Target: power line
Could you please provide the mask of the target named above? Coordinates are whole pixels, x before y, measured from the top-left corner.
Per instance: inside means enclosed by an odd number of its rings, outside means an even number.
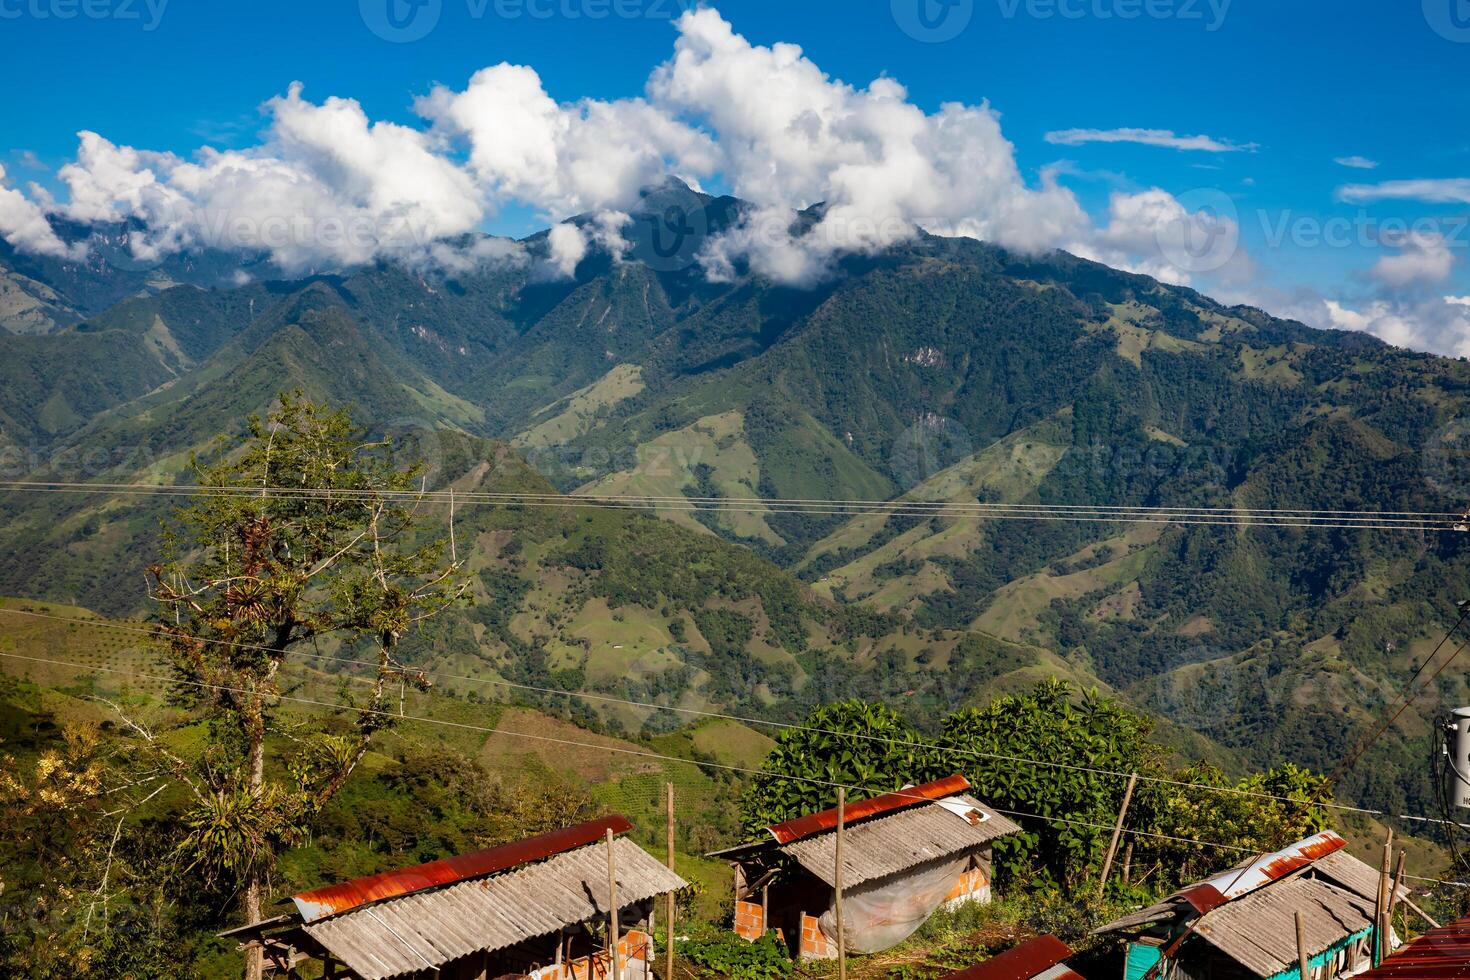
[[[449,680],[490,685],[563,697],[573,697],[787,730],[806,732],[925,750],[932,750],[990,760],[1066,770],[1125,779],[1135,774],[1124,771],[986,752],[943,743],[923,742],[810,726],[721,712],[679,707],[582,691],[573,691],[509,681],[497,678],[450,674],[444,671],[422,670],[426,676]],[[1304,802],[1297,798],[1232,787],[1218,786],[1137,773],[1138,780],[1173,787],[1295,804]],[[242,649],[252,649],[298,658],[377,668],[377,662],[308,651],[280,651],[268,646],[213,638],[193,637],[196,641]],[[0,608],[1,613],[114,630],[166,640],[167,634],[155,629],[127,626],[103,620],[78,619],[31,611]],[[1445,822],[1433,818],[1391,814],[1385,811],[1332,802],[1323,801],[1312,804],[1321,808],[1436,824]]]
[[[852,784],[723,763],[701,761],[649,751],[508,730],[418,715],[412,715],[290,695],[273,695],[275,699],[286,702],[443,726],[495,735],[503,735],[565,746],[598,750],[755,776],[766,776],[827,787],[897,796],[923,802],[933,802],[926,797],[859,784]],[[139,679],[160,681],[224,693],[251,694],[250,690],[104,666],[89,666],[61,660],[28,656],[0,651],[0,657],[34,663],[75,668],[84,671],[103,671]],[[999,809],[986,804],[987,808],[1004,815],[1111,831],[1111,826],[1066,818]],[[1249,853],[1247,848],[1203,840],[1136,830],[1124,830],[1133,835]]]
[[[275,695],[278,700],[310,706],[351,711],[369,715],[518,738],[558,745],[596,750],[754,776],[764,776],[825,787],[895,796],[919,802],[933,802],[928,797],[861,784],[853,784],[724,763],[702,761],[643,750],[489,727],[420,715],[412,715],[290,695]],[[27,662],[74,668],[83,671],[101,671],[135,678],[160,681],[225,693],[251,694],[250,690],[103,666],[90,666],[55,659],[34,657],[0,651],[0,657]],[[1217,848],[1243,853],[1256,853],[1254,849],[1200,839],[1125,828],[1123,832],[1134,836]],[[1067,818],[996,808],[987,803],[987,809],[1008,816],[1110,831],[1112,826]],[[1462,883],[1406,874],[1416,880],[1458,886]]]
[[[1463,533],[1462,516],[1446,512],[1303,511],[1239,508],[986,503],[959,501],[885,501],[663,496],[658,495],[511,493],[440,491],[369,491],[350,489],[271,487],[205,487],[177,484],[109,484],[0,481],[0,488],[21,492],[193,497],[222,496],[327,499],[356,502],[396,499],[458,504],[562,508],[600,508],[696,513],[751,513],[819,516],[892,516],[1022,520],[1335,529]]]

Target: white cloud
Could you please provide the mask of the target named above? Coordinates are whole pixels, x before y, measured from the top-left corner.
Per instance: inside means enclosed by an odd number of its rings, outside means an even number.
[[[1341,201],[1349,203],[1369,203],[1385,200],[1415,200],[1433,203],[1447,203],[1470,204],[1470,178],[1450,178],[1446,179],[1421,179],[1388,181],[1375,184],[1352,184],[1339,187],[1336,197]]]
[[[554,225],[548,232],[548,254],[545,264],[546,275],[555,278],[571,278],[574,274],[577,266],[585,256],[588,250],[588,239],[584,232],[574,224],[565,222]]]
[[[483,197],[474,180],[451,160],[432,151],[426,133],[394,123],[370,121],[356,101],[333,97],[318,105],[304,100],[297,84],[267,104],[272,121],[263,145],[246,151],[201,150],[195,161],[118,146],[94,133],[82,132],[78,158],[59,172],[71,192],[64,213],[82,221],[111,221],[126,217],[142,218],[148,233],[130,243],[141,258],[199,245],[268,252],[281,266],[294,271],[367,262],[380,255],[419,257],[436,240],[472,231],[484,217]]]
[[[1380,165],[1377,161],[1358,155],[1353,155],[1349,156],[1339,157],[1334,158],[1334,163],[1347,168],[1370,170],[1375,169]]]
[[[1434,284],[1444,281],[1450,276],[1454,263],[1454,256],[1443,236],[1432,234],[1414,234],[1388,243],[1400,248],[1400,254],[1380,258],[1369,272],[1372,277],[1389,288],[1401,288],[1417,284]]]
[[[1078,145],[1095,142],[1108,143],[1130,143],[1188,151],[1216,153],[1239,152],[1252,152],[1259,148],[1255,143],[1241,144],[1204,135],[1179,135],[1171,130],[1135,128],[1119,128],[1106,130],[1073,128],[1045,133],[1045,138],[1048,143],[1063,145]]]
[[[0,237],[19,250],[54,257],[80,259],[85,253],[85,248],[69,247],[55,233],[41,208],[22,194],[6,185],[4,167],[0,165]]]
[[[563,106],[546,94],[537,73],[529,67],[500,64],[477,72],[462,93],[440,87],[418,102],[418,111],[444,134],[469,145],[469,167],[491,195],[526,202],[557,218],[587,210],[624,207],[636,200],[637,191],[677,168],[702,176],[717,170],[719,155],[712,138],[638,98],[609,102],[587,99]]]
[[[1373,299],[1355,309],[1333,300],[1324,300],[1328,325],[1343,329],[1364,331],[1396,346],[1435,352],[1451,356],[1470,356],[1470,309],[1454,303],[1452,298],[1435,297],[1413,302],[1405,302],[1388,298]]]
[[[1012,146],[1001,133],[997,114],[988,107],[947,103],[930,115],[908,101],[904,87],[890,78],[879,78],[862,89],[828,76],[794,44],[752,45],[711,8],[683,14],[673,59],[656,70],[648,87],[655,103],[704,122],[717,135],[724,158],[723,173],[736,194],[759,205],[743,224],[706,252],[706,266],[717,275],[731,275],[736,259],[747,258],[754,269],[793,283],[819,277],[838,253],[879,248],[911,237],[919,225],[938,233],[973,235],[1021,249],[1043,249],[1085,237],[1088,221],[1072,195],[1049,178],[1032,190],[1019,175]],[[825,202],[821,219],[798,238],[789,234],[790,208]]]

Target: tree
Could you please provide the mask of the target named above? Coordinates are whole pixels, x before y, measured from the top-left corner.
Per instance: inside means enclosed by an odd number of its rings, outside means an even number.
[[[849,799],[865,798],[936,778],[934,754],[917,730],[891,709],[881,704],[852,700],[816,707],[806,717],[801,727],[785,730],[761,769],[801,778],[756,775],[742,799],[742,816],[746,832],[756,834],[761,827],[835,806],[837,785],[851,787]]]
[[[978,798],[996,807],[1049,819],[1017,818],[1024,833],[996,841],[996,857],[1002,871],[1049,875],[1059,884],[1074,885],[1099,862],[1124,791],[1124,781],[1116,776],[1094,771],[1156,773],[1163,771],[1163,751],[1150,740],[1151,720],[1091,691],[1076,699],[1069,685],[1050,677],[1023,694],[999,698],[986,707],[961,710],[945,720],[939,742],[955,749],[953,765],[969,777]],[[1020,759],[1064,763],[1075,768],[1036,765]]]
[[[183,846],[191,862],[210,878],[230,880],[241,889],[244,916],[258,922],[275,855],[303,839],[310,819],[340,789],[367,751],[373,735],[391,721],[387,700],[391,687],[409,683],[427,689],[428,679],[396,656],[403,634],[462,598],[466,588],[456,556],[444,557],[445,542],[425,539],[418,525],[415,492],[423,489],[420,466],[399,468],[390,443],[369,441],[346,412],[311,403],[300,392],[284,395],[266,421],[251,416],[245,438],[222,444],[215,463],[192,462],[203,495],[179,512],[165,536],[165,560],[148,570],[170,661],[180,682],[180,698],[204,709],[210,723],[204,756],[187,762],[150,739],[194,792]],[[294,650],[334,634],[347,646],[371,644],[377,656],[366,699],[351,707],[355,716],[350,734],[296,735],[282,774],[267,774],[267,740],[279,702],[281,669]],[[261,976],[259,949],[248,954],[246,977]]]
[[[1325,777],[1288,763],[1263,773],[1254,773],[1234,782],[1214,766],[1198,763],[1174,774],[1174,783],[1145,786],[1136,798],[1136,824],[1159,836],[1138,839],[1136,860],[1166,869],[1166,877],[1181,882],[1197,880],[1240,861],[1243,853],[1273,851],[1329,827],[1328,805],[1333,801]],[[1177,783],[1226,789],[1230,792],[1184,786]],[[1191,840],[1208,841],[1217,846],[1187,843]]]

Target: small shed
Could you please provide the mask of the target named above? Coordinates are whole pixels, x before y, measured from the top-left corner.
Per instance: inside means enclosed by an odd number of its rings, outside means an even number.
[[[1029,939],[981,963],[943,976],[939,980],[1084,980],[1081,976],[1069,968],[1064,961],[1073,954],[1071,948],[1054,935],[1048,934]]]
[[[1292,980],[1300,974],[1295,918],[1302,915],[1312,980],[1324,980],[1353,975],[1370,966],[1379,872],[1345,852],[1346,841],[1333,832],[1324,832],[1185,888],[1158,903],[1096,930],[1097,934],[1118,934],[1128,939],[1123,980],[1140,980],[1153,970],[1156,980]]]
[[[653,955],[649,929],[655,898],[686,886],[680,877],[623,835],[633,828],[625,817],[614,815],[497,847],[311,890],[293,896],[294,911],[221,934],[264,949],[268,970],[288,972],[308,958],[323,962],[323,976],[340,980],[380,980],[433,977],[437,980],[479,980],[514,975],[543,980],[599,980],[612,974],[604,925],[609,917],[609,864],[615,869],[621,980],[651,980]]]
[[[992,841],[1021,830],[1016,824],[965,792],[971,785],[962,775],[954,776],[846,805],[845,812],[843,868],[844,928],[849,952],[871,953],[892,947],[912,933],[942,904],[990,900]],[[796,955],[806,958],[835,958],[836,809],[806,815],[765,828],[765,839],[712,853],[732,863],[735,880],[735,931],[752,941],[771,929],[778,929]]]

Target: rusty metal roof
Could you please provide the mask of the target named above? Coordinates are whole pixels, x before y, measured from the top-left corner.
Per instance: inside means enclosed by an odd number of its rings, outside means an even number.
[[[1358,980],[1464,980],[1470,976],[1470,916],[1441,927],[1432,929],[1384,959],[1379,966],[1360,975]]]
[[[481,951],[492,951],[607,915],[607,847],[593,844],[558,853],[538,863],[420,893],[394,898],[302,926],[304,931],[364,980],[383,980],[436,968]],[[630,840],[621,837],[614,842],[619,906],[626,907],[685,886],[686,882]]]
[[[1072,949],[1055,936],[1049,934],[1029,939],[979,964],[946,975],[940,980],[1029,980],[1043,976],[1048,980],[1070,980],[1079,976],[1065,966],[1063,961],[1072,954]]]
[[[1020,831],[1016,824],[969,795],[952,795],[869,819],[844,829],[843,882],[849,888],[933,861],[980,848],[999,837]],[[835,827],[831,830],[824,830],[796,840],[779,848],[820,879],[835,887],[836,875],[835,855],[836,841]]]
[[[847,804],[844,809],[844,820],[849,826],[859,821],[957,794],[972,787],[963,775],[956,774],[939,780]],[[795,818],[766,828],[778,844],[784,845],[803,838],[835,829],[837,822],[837,808],[827,810]]]
[[[1372,925],[1374,901],[1321,878],[1298,877],[1251,893],[1218,908],[1203,917],[1195,924],[1194,933],[1259,977],[1268,977],[1294,966],[1298,961],[1294,914],[1301,913],[1308,955],[1315,955]]]
[[[1346,843],[1338,834],[1328,831],[1308,838],[1184,888],[1153,905],[1101,927],[1096,933],[1130,930],[1173,919],[1187,920],[1207,915],[1306,868],[1311,868],[1313,874],[1327,877],[1361,896],[1371,898],[1376,895],[1378,872],[1345,852]]]
[[[492,874],[605,839],[607,829],[621,835],[632,829],[631,822],[619,815],[612,815],[585,823],[480,851],[368,876],[300,893],[292,897],[303,921],[309,923],[375,902]]]

